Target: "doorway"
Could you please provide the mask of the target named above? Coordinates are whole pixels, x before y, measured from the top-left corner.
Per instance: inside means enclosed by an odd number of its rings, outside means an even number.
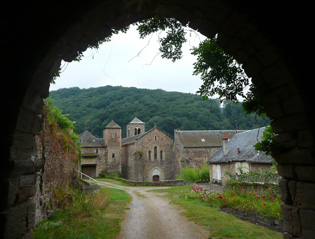
[[[159,182],[159,175],[154,175],[153,178],[153,182]]]

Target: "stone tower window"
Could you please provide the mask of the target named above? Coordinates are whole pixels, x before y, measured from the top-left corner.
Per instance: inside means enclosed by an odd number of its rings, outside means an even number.
[[[157,159],[157,146],[155,146],[154,149],[154,159]]]
[[[115,158],[115,153],[112,153],[112,158]]]
[[[150,161],[151,159],[151,151],[148,151],[148,157]]]
[[[137,128],[134,129],[134,135],[139,135],[141,133],[141,129],[137,127]]]
[[[156,142],[157,140],[157,136],[155,134],[154,139]]]
[[[163,157],[163,150],[161,150],[160,153],[160,158],[162,161]]]

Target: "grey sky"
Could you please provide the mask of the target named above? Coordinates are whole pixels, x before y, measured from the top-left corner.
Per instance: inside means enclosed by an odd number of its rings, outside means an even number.
[[[78,87],[83,88],[98,87],[107,85],[120,86],[154,89],[163,89],[167,91],[176,91],[190,93],[196,93],[202,83],[199,76],[193,76],[193,62],[195,62],[195,57],[191,55],[189,50],[194,46],[198,45],[203,36],[192,33],[189,41],[184,45],[183,50],[184,54],[182,59],[174,63],[170,60],[162,59],[158,53],[158,34],[155,34],[151,37],[141,40],[134,26],[131,29],[125,34],[114,35],[111,42],[102,44],[98,50],[89,49],[84,54],[84,58],[79,62],[73,62],[69,64],[62,63],[63,69],[60,77],[56,79],[56,84],[51,85],[50,90],[55,90],[61,88]]]

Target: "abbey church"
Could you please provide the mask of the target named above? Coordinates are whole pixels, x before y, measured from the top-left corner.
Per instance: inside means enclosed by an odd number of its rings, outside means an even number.
[[[112,120],[103,130],[103,138],[97,138],[88,131],[83,132],[80,137],[82,151],[81,158],[81,168],[82,172],[92,177],[96,177],[103,172],[121,174],[124,178],[135,181],[149,181],[172,180],[180,173],[181,168],[186,166],[195,167],[201,166],[210,159],[215,152],[222,148],[222,141],[223,137],[227,137],[231,138],[236,134],[235,130],[192,130],[186,131],[174,130],[174,139],[156,126],[146,131],[145,123],[135,117],[126,127],[126,138],[122,138],[121,127]]]

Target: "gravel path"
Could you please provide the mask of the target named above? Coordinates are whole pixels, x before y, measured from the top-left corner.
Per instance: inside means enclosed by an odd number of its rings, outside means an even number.
[[[180,215],[180,210],[175,205],[171,205],[166,199],[159,197],[157,193],[147,192],[148,190],[161,189],[161,187],[158,188],[154,187],[151,188],[147,187],[125,187],[102,182],[102,185],[109,187],[122,189],[129,193],[134,198],[130,205],[130,209],[125,219],[122,224],[122,229],[117,239],[205,239],[209,237],[209,232],[205,230],[200,226]]]

